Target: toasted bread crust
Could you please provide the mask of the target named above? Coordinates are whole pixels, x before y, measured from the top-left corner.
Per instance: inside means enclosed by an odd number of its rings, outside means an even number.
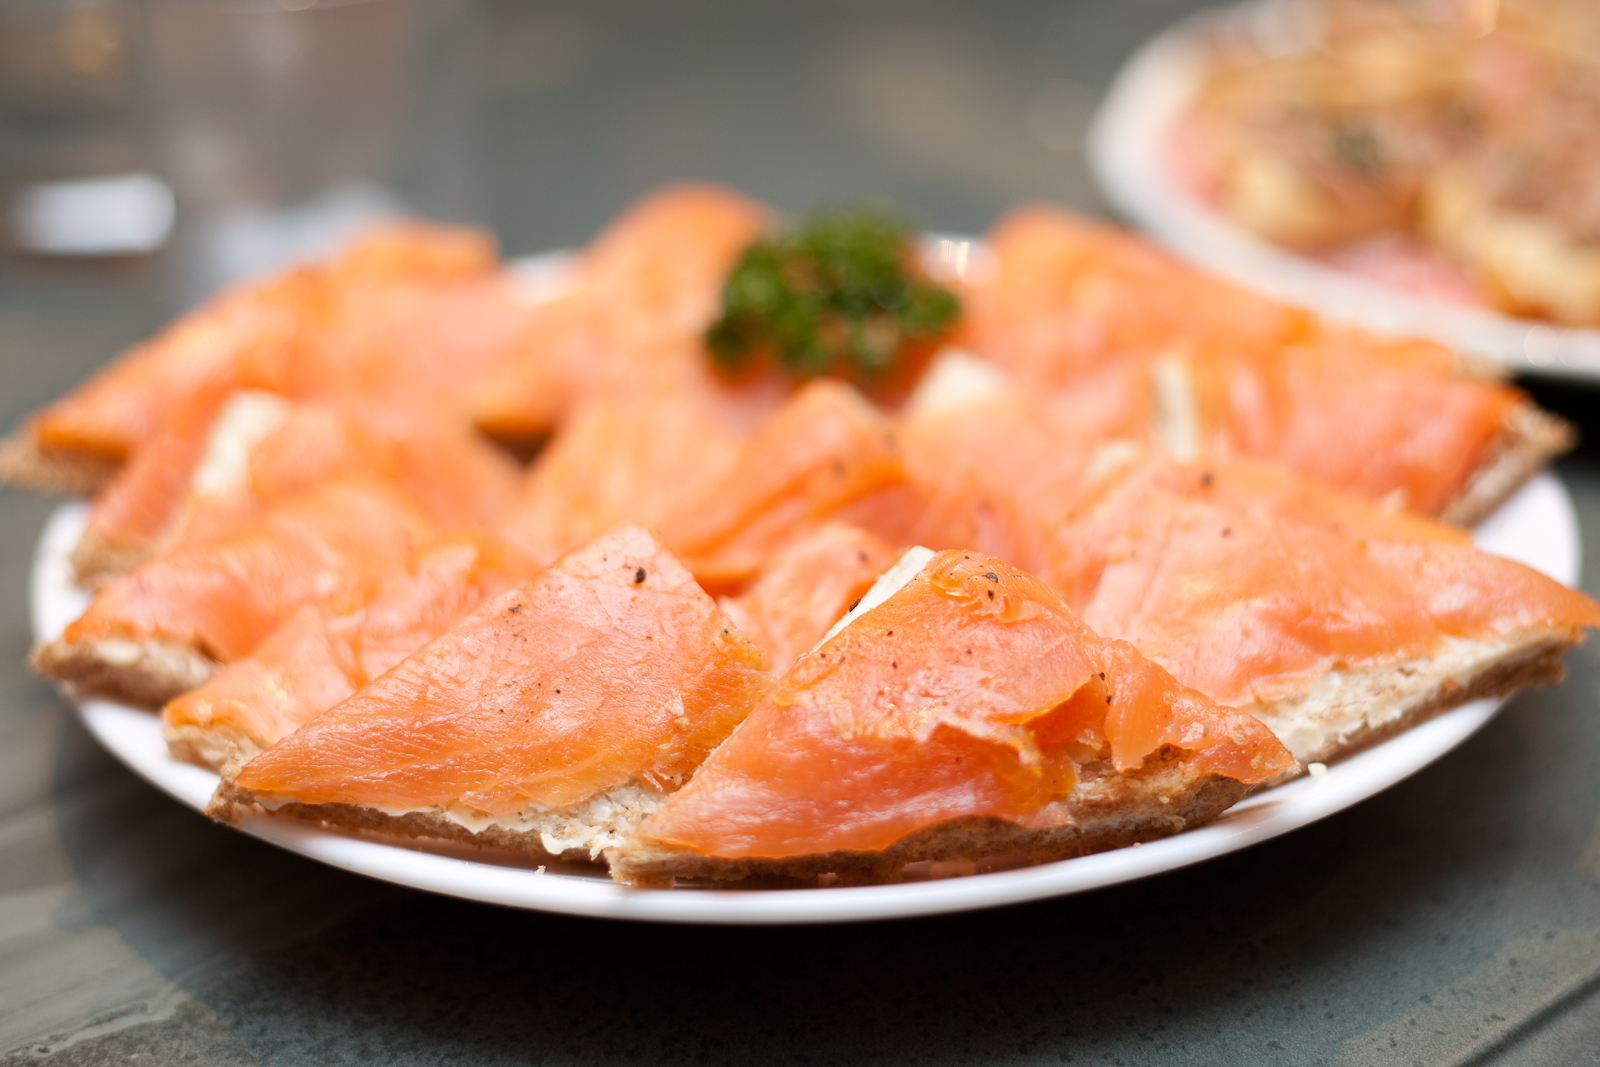
[[[237,785],[233,778],[236,768],[228,768],[205,813],[218,820],[237,827],[245,816],[269,812],[347,832],[365,832],[420,839],[442,840],[511,851],[542,860],[597,862],[601,848],[617,834],[630,834],[659,804],[661,797],[653,788],[642,789],[637,779],[600,792],[564,809],[541,809],[524,828],[487,820],[475,829],[436,809],[393,814],[369,807],[345,804],[308,804],[267,797]],[[569,832],[577,825],[576,838]]]
[[[105,697],[141,707],[157,708],[171,698],[207,682],[222,666],[195,647],[170,641],[98,641],[76,642],[61,639],[35,646],[31,658],[33,666],[44,675],[70,684],[76,693]]]
[[[1498,436],[1491,442],[1473,473],[1447,504],[1440,517],[1442,521],[1470,527],[1483,520],[1551,459],[1571,449],[1577,443],[1577,431],[1571,423],[1528,402],[1522,402],[1510,410]]]
[[[181,761],[192,763],[217,771],[225,778],[231,778],[242,765],[261,751],[261,745],[242,731],[223,725],[204,726],[185,724],[181,725],[163,725],[163,736],[173,757]]]
[[[1168,836],[1209,821],[1248,793],[1248,786],[1229,778],[1200,772],[1170,748],[1151,756],[1138,772],[1118,775],[1103,763],[1083,768],[1084,777],[1063,804],[1064,822],[1048,829],[1034,829],[991,816],[957,818],[910,834],[880,852],[841,851],[781,858],[721,858],[671,845],[649,835],[648,822],[630,841],[606,851],[613,878],[624,885],[670,887],[677,879],[719,882],[759,879],[815,884],[820,875],[833,875],[846,884],[870,884],[897,880],[906,864],[930,860],[968,860],[1001,859],[1040,863],[1113,849]]]
[[[86,588],[93,588],[111,578],[131,571],[151,555],[150,551],[119,548],[107,543],[91,530],[84,533],[70,555],[70,560],[77,584]]]
[[[60,495],[86,497],[92,495],[105,485],[121,465],[121,459],[84,450],[43,449],[25,427],[0,441],[0,483],[31,491]]]
[[[1525,687],[1560,683],[1564,675],[1563,655],[1582,638],[1581,631],[1564,629],[1532,631],[1507,637],[1499,655],[1462,681],[1442,669],[1435,669],[1426,690],[1393,716],[1374,722],[1370,712],[1382,706],[1375,702],[1357,727],[1318,747],[1306,749],[1290,740],[1308,717],[1303,698],[1289,697],[1250,710],[1284,740],[1301,762],[1301,770],[1275,778],[1262,786],[1276,785],[1298,775],[1311,762],[1332,762],[1370,748],[1418,724],[1474,700],[1503,696]],[[1399,671],[1401,664],[1389,665],[1389,672]]]
[[[445,840],[511,850],[537,858],[558,859],[544,848],[539,834],[514,831],[491,823],[480,831],[474,831],[435,812],[412,812],[393,816],[374,808],[344,804],[306,804],[291,802],[269,809],[256,792],[237,786],[231,779],[224,779],[207,806],[206,814],[215,820],[237,827],[247,815],[270,813],[346,831],[379,833],[403,837]]]

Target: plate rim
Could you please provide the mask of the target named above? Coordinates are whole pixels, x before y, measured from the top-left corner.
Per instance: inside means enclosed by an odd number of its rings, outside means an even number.
[[[877,886],[788,889],[629,889],[602,878],[533,871],[523,865],[462,858],[265,815],[248,817],[241,828],[251,836],[331,866],[417,889],[510,907],[587,917],[709,925],[809,924],[908,918],[975,910],[1080,893],[1171,871],[1230,853],[1321,820],[1392,786],[1438,760],[1489,722],[1506,700],[1479,700],[1441,715],[1333,766],[1321,778],[1306,777],[1248,798],[1205,826],[1137,846],[1006,871]],[[188,807],[201,812],[218,779],[214,773],[170,758],[155,714],[97,699],[78,700],[66,691],[80,721],[101,746],[141,777]],[[1480,544],[1491,549],[1537,531],[1538,552],[1521,556],[1570,586],[1577,583],[1581,552],[1576,513],[1570,496],[1557,476],[1545,470],[1521,488],[1474,533]],[[88,594],[72,585],[68,557],[87,514],[87,504],[75,502],[58,506],[41,531],[30,576],[30,618],[35,640],[49,639],[79,612]]]
[[[1204,69],[1211,41],[1227,24],[1267,8],[1273,0],[1246,0],[1190,14],[1147,40],[1122,65],[1089,124],[1085,142],[1088,165],[1100,191],[1122,216],[1185,260],[1266,295],[1307,308],[1322,315],[1378,331],[1422,336],[1536,377],[1600,382],[1600,328],[1568,327],[1541,320],[1509,316],[1487,308],[1460,306],[1405,292],[1306,258],[1249,233],[1193,195],[1167,166],[1166,144],[1173,122],[1190,99]]]

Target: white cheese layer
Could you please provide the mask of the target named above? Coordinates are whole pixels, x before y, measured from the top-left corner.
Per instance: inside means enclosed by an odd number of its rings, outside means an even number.
[[[1407,660],[1335,670],[1306,682],[1298,692],[1278,699],[1247,705],[1241,708],[1263,721],[1303,764],[1330,757],[1362,736],[1397,723],[1443,690],[1466,686],[1486,670],[1550,639],[1548,633],[1536,631],[1517,639],[1477,640],[1451,637],[1431,655]]]
[[[586,849],[591,859],[598,858],[602,851],[629,838],[641,823],[657,810],[667,795],[634,779],[572,805],[551,809],[533,802],[519,812],[491,815],[461,803],[415,808],[376,808],[387,815],[397,817],[414,814],[443,818],[477,835],[494,826],[518,834],[538,834],[543,849],[556,856],[570,849]],[[268,811],[275,811],[297,800],[292,795],[257,793],[252,798]]]
[[[960,348],[948,347],[940,350],[920,379],[906,406],[906,414],[911,417],[923,417],[961,409],[1004,394],[1012,388],[1009,378],[997,367]]]
[[[175,693],[199,687],[212,678],[219,668],[217,663],[189,646],[157,638],[135,640],[119,637],[105,637],[88,643],[87,657],[107,666],[124,669],[136,674],[166,680]]]
[[[290,412],[290,403],[276,394],[255,390],[244,390],[234,393],[228,400],[211,427],[202,456],[191,477],[190,490],[196,496],[217,496],[234,492],[248,483],[250,453],[256,444],[285,424]]]
[[[1149,372],[1156,419],[1151,433],[1156,445],[1180,462],[1189,463],[1197,460],[1200,450],[1200,427],[1193,384],[1187,363],[1179,355],[1164,355],[1152,361]]]

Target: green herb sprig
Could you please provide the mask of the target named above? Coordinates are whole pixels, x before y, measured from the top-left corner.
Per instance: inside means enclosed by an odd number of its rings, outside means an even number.
[[[915,231],[896,216],[870,208],[820,212],[794,227],[751,244],[730,274],[723,290],[723,313],[706,334],[707,347],[718,365],[730,373],[743,369],[751,359],[769,353],[783,370],[797,378],[836,374],[870,383],[883,379],[909,346],[938,337],[960,312],[956,296],[927,279],[915,266]]]

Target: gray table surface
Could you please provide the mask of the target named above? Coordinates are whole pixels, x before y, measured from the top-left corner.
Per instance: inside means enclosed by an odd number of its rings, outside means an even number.
[[[1523,695],[1464,747],[1399,786],[1340,815],[1249,851],[1137,884],[1027,906],[923,920],[801,929],[660,928],[514,912],[411,892],[319,866],[209,823],[135,779],[84,734],[60,696],[26,670],[29,553],[51,502],[0,492],[0,1055],[55,1064],[631,1063],[926,1064],[1600,1064],[1600,645],[1577,649],[1563,687]],[[892,200],[939,229],[980,230],[1019,198],[1098,206],[1068,129],[1139,39],[1185,11],[1181,0],[977,4],[638,3],[485,6],[478,213],[518,252],[579,242],[629,198],[672,177],[716,177],[789,209],[868,195]],[[73,266],[15,258],[0,263],[0,415],[7,424],[64,389],[165,316],[159,262]],[[1580,509],[1587,560],[1600,560],[1600,459],[1582,452],[1558,466]],[[1541,395],[1600,431],[1593,396],[1550,388]]]

